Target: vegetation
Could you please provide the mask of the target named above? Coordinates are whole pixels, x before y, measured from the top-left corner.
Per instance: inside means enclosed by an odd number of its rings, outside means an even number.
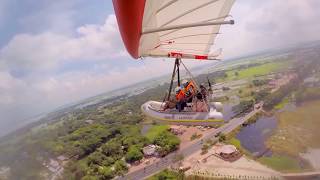
[[[163,156],[177,149],[178,149],[180,143],[180,139],[175,136],[171,133],[167,131],[166,131],[156,136],[156,137],[153,142],[155,144],[161,147],[160,148],[158,151],[161,156]]]
[[[232,138],[227,142],[230,144],[234,145],[238,150],[242,149],[242,148],[240,140],[237,139],[233,137],[234,138]]]
[[[266,165],[266,166],[270,166],[269,167],[279,171],[286,171],[284,172],[291,171],[301,171],[301,167],[299,166],[299,162],[295,159],[290,157],[284,156],[274,155],[270,157],[263,157],[259,159],[259,162]]]
[[[118,134],[120,133],[119,129],[110,127],[110,126],[99,124],[94,124],[92,125],[80,128],[68,135],[64,137],[60,138],[63,142],[67,142],[62,145],[66,147],[62,149],[71,156],[73,156],[78,155],[80,159],[81,158],[92,153],[92,152],[110,139],[114,137]]]
[[[252,110],[254,105],[254,101],[252,100],[244,100],[240,102],[241,103],[233,107],[233,111],[237,114],[239,115],[240,114],[248,112]]]
[[[262,90],[253,94],[253,97],[256,102],[261,102],[259,101],[265,100],[263,99],[267,97],[271,95],[270,94],[269,90],[265,90],[267,89],[263,90]]]
[[[274,109],[278,110],[283,108],[289,103],[289,99],[288,98],[284,98],[281,102],[276,105],[275,105]]]
[[[224,91],[227,91],[231,89],[228,87],[222,87],[223,92]]]
[[[268,81],[264,79],[256,79],[252,81],[252,82],[254,86],[262,86],[268,83]]]
[[[229,71],[227,72],[228,76],[228,79],[242,79],[265,75],[271,72],[273,72],[282,69],[283,67],[287,67],[288,63],[285,61],[282,62],[274,62],[262,64],[255,64],[255,65],[248,68],[244,68],[240,70],[235,70]],[[234,75],[236,71],[238,75]]]
[[[246,126],[252,124],[253,124],[258,120],[261,115],[261,113],[257,113],[254,115],[246,121],[243,125]]]
[[[88,155],[83,157],[79,157],[79,161],[71,161],[68,167],[65,171],[65,176],[70,176],[71,173],[74,179],[82,179],[80,178],[89,179],[95,177],[95,179],[110,179],[117,175],[121,175],[127,172],[128,168],[126,162],[121,159],[124,159],[128,162],[133,162],[142,159],[143,155],[140,149],[145,145],[149,143],[147,139],[140,134],[138,127],[132,126],[120,126],[118,127],[113,127],[116,129],[110,131],[114,132],[118,132],[115,135],[102,144],[101,143],[95,144],[95,148],[93,152]],[[80,129],[76,131],[77,133],[82,132],[87,132],[89,131],[88,127],[93,127],[91,126],[80,128]],[[73,137],[74,132],[70,136]],[[75,143],[71,141],[71,144]],[[84,144],[88,144],[85,141]],[[68,134],[67,139],[69,138]]]
[[[184,155],[182,154],[176,154],[173,159],[173,162],[180,162],[184,159]]]
[[[320,99],[320,88],[318,87],[316,87],[310,88],[303,87],[299,89],[295,94],[296,101],[299,105],[300,104],[307,101]]]
[[[127,154],[125,156],[126,161],[129,162],[134,162],[142,159],[143,157],[143,155],[139,147],[135,146],[130,146],[130,148],[128,150]]]
[[[183,172],[178,172],[166,169],[156,174],[149,178],[147,179],[150,180],[182,180],[184,179],[184,175]]]
[[[161,134],[169,129],[169,126],[167,125],[155,125],[151,127],[145,135],[149,140],[151,142],[153,142],[157,136]]]
[[[168,131],[169,127],[168,125],[155,125],[151,127],[145,135],[145,136],[149,141],[151,143],[160,146],[160,149],[158,149],[159,154],[162,156],[164,156],[169,153],[177,149],[178,149],[180,143],[180,139],[178,138],[170,132]]]
[[[212,147],[216,142],[217,144],[217,140],[213,141],[212,139],[208,139],[202,144],[201,153],[202,154],[206,154],[208,151],[210,147]]]
[[[268,110],[274,109],[273,108],[274,106],[282,102],[283,98],[284,98],[293,91],[297,89],[297,84],[299,84],[299,80],[297,79],[293,79],[295,80],[292,80],[287,84],[281,87],[280,89],[273,93],[265,97],[264,102],[264,108]]]
[[[297,108],[294,112],[289,111],[281,112],[278,116],[278,127],[274,134],[267,140],[266,144],[272,151],[283,154],[287,154],[293,157],[298,157],[300,153],[307,151],[307,147],[316,148],[320,148],[320,140],[319,142],[320,134],[319,130],[320,126],[320,118],[314,118],[320,116],[319,106],[320,108],[320,101],[311,101],[313,102],[308,102]]]
[[[220,134],[219,137],[219,142],[225,142],[227,138],[225,134]]]
[[[202,134],[199,134],[196,133],[192,134],[192,136],[190,138],[191,141],[197,139],[201,138],[202,136]]]
[[[221,97],[217,97],[219,98],[215,97],[214,101],[221,102],[225,102],[229,100],[229,97],[227,96],[223,96]]]
[[[49,172],[42,164],[50,159],[56,159],[60,154],[68,157],[68,163],[65,167],[63,179],[110,179],[128,172],[128,164],[142,159],[142,147],[152,143],[160,146],[159,151],[162,156],[177,149],[180,142],[178,138],[168,131],[168,126],[154,125],[145,135],[141,135],[139,123],[146,119],[140,111],[140,105],[149,100],[162,100],[165,92],[170,85],[166,83],[147,90],[141,94],[132,96],[125,94],[104,99],[99,99],[98,103],[76,105],[51,113],[38,121],[0,140],[0,166],[8,166],[12,168],[10,179],[50,179],[43,176]],[[292,162],[292,167],[288,166],[289,162],[308,147],[319,148],[319,121],[313,117],[319,117],[320,101],[308,102],[320,97],[318,88],[303,87],[302,83],[305,78],[310,76],[310,69],[319,68],[317,64],[318,56],[308,61],[296,61],[293,70],[299,77],[293,82],[281,88],[277,92],[270,94],[269,89],[265,88],[267,81],[259,77],[283,69],[288,65],[288,61],[260,62],[240,65],[232,69],[222,70],[200,75],[196,77],[197,82],[206,84],[209,76],[212,83],[236,79],[246,79],[253,80],[249,85],[236,90],[224,88],[226,94],[215,101],[229,102],[229,95],[237,92],[242,101],[235,107],[236,113],[245,113],[252,109],[254,102],[265,101],[265,108],[270,109],[283,107],[286,97],[294,91],[292,99],[301,105],[295,112],[284,112],[279,115],[279,128],[266,144],[270,149],[278,154],[288,154],[284,157],[278,156],[262,159],[263,163],[273,166],[279,165],[283,169],[296,169],[296,162]],[[158,179],[177,179],[184,177],[179,173],[166,170],[152,177]],[[236,139],[231,137],[241,128],[238,128],[225,138],[223,134],[219,136],[220,140],[234,145],[241,150],[241,143]],[[216,142],[208,141],[203,144],[203,152],[207,151],[210,146]],[[89,124],[86,120],[92,120]]]

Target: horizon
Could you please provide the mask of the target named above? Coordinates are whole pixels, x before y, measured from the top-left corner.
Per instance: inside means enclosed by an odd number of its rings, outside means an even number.
[[[112,93],[118,90],[128,89],[129,88],[136,85],[143,83],[147,83],[153,80],[156,80],[166,76],[170,76],[170,73],[166,73],[168,74],[161,75],[157,77],[152,77],[152,78],[139,81],[132,84],[125,85],[122,87],[111,90],[87,97],[84,98],[74,102],[69,102],[66,104],[61,105],[45,112],[42,112],[38,114],[31,117],[25,119],[26,121],[21,126],[11,130],[6,133],[2,134],[0,134],[0,139],[18,131],[31,124],[43,121],[43,117],[44,118],[51,113],[55,113],[64,109],[79,105],[83,103],[89,103],[92,99],[97,98],[104,95],[108,93]],[[226,63],[234,61],[244,60],[248,58],[259,57],[257,56],[265,55],[271,53],[275,53],[274,55],[278,55],[282,53],[283,51],[287,51],[289,49],[291,50],[295,48],[302,48],[311,44],[320,44],[320,42],[318,41],[312,41],[308,42],[305,42],[298,44],[291,45],[287,47],[283,47],[282,49],[276,49],[278,50],[273,49],[263,50],[252,54],[244,55],[240,57],[237,57],[220,61],[211,62],[210,65],[214,66],[214,63]],[[203,65],[200,65],[192,67],[192,69],[196,69],[205,66]],[[113,97],[107,97],[109,98],[105,98],[103,99],[108,99]],[[208,67],[211,68],[213,67]]]

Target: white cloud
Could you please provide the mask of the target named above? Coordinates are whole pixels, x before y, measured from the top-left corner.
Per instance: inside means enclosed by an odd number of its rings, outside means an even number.
[[[307,0],[303,1],[299,0],[282,1],[276,0],[262,1],[249,0],[245,1],[236,1],[236,2],[231,12],[235,20],[235,25],[231,26],[226,26],[222,28],[222,37],[218,37],[217,45],[224,47],[224,54],[228,57],[246,54],[268,49],[275,49],[293,44],[315,40],[320,40],[320,25],[319,21],[320,15],[319,6],[320,8],[320,2],[317,0]]]
[[[114,15],[109,15],[103,25],[86,25],[78,28],[74,36],[62,34],[55,32],[46,32],[39,34],[18,34],[13,37],[7,45],[0,50],[0,126],[6,129],[16,124],[20,120],[24,120],[32,115],[40,113],[61,105],[87,97],[112,89],[112,86],[106,85],[111,83],[113,74],[109,73],[114,58],[126,58],[127,54],[124,50],[117,28],[116,20]],[[94,64],[103,61],[90,72],[90,70],[71,72],[70,71],[59,73],[64,64],[70,62],[75,64],[82,61]],[[94,71],[98,69],[103,70],[111,76],[103,75]],[[127,74],[119,72],[116,76],[122,76]],[[118,86],[125,85],[122,81]]]
[[[11,70],[29,72],[55,70],[60,65],[69,61],[76,61],[83,60],[90,61],[113,58],[114,57],[124,56],[124,52],[120,37],[117,29],[115,15],[110,15],[106,20],[105,24],[101,26],[97,25],[88,25],[78,28],[76,36],[71,37],[60,34],[48,32],[34,35],[30,34],[17,34],[0,52],[0,59],[5,67],[1,67]]]

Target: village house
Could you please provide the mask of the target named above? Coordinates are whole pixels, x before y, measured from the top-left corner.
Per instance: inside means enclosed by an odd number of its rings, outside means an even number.
[[[222,159],[226,161],[228,161],[232,162],[238,160],[242,155],[237,149],[234,145],[223,145],[219,147],[218,147],[215,152],[216,155],[218,156]]]
[[[85,123],[88,124],[93,124],[95,122],[93,120],[89,119],[90,120],[85,120]]]
[[[60,166],[59,162],[53,159],[50,159],[48,164],[47,167],[50,171],[54,173],[57,172],[58,172],[59,168],[60,170]]]
[[[183,126],[172,125],[170,128],[170,132],[176,135],[181,135],[186,131],[181,127]]]
[[[311,77],[309,77],[303,80],[305,81],[303,83],[308,87],[316,87],[320,85],[320,80],[317,78],[313,76]]]
[[[152,145],[149,145],[143,148],[143,153],[145,157],[158,156],[158,154],[157,150],[159,147],[159,146],[151,144]]]

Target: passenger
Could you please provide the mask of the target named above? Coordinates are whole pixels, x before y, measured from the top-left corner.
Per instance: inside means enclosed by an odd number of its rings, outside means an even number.
[[[192,109],[194,112],[207,112],[209,111],[207,103],[203,100],[201,100],[197,99],[193,104]]]
[[[200,84],[200,91],[197,92],[196,97],[193,102],[192,109],[193,111],[198,112],[208,112],[209,107],[208,109],[207,98],[207,90],[203,84]]]
[[[203,96],[200,92],[198,93],[197,94],[197,95],[194,101],[193,102],[192,110],[196,112],[208,112],[209,108],[208,109],[208,105],[206,101],[203,97]]]
[[[183,109],[184,110],[185,105],[186,107],[186,101],[185,103],[186,98],[185,94],[181,87],[179,87],[179,86],[175,88],[176,96],[176,110],[177,108],[180,113]]]
[[[182,84],[184,88],[184,92],[186,97],[186,102],[188,103],[192,102],[192,100],[196,93],[196,88],[192,80],[191,81],[185,80],[184,81],[183,79]]]
[[[206,102],[207,100],[208,91],[204,85],[205,84],[200,84],[200,93],[202,97],[202,100],[203,98]]]

